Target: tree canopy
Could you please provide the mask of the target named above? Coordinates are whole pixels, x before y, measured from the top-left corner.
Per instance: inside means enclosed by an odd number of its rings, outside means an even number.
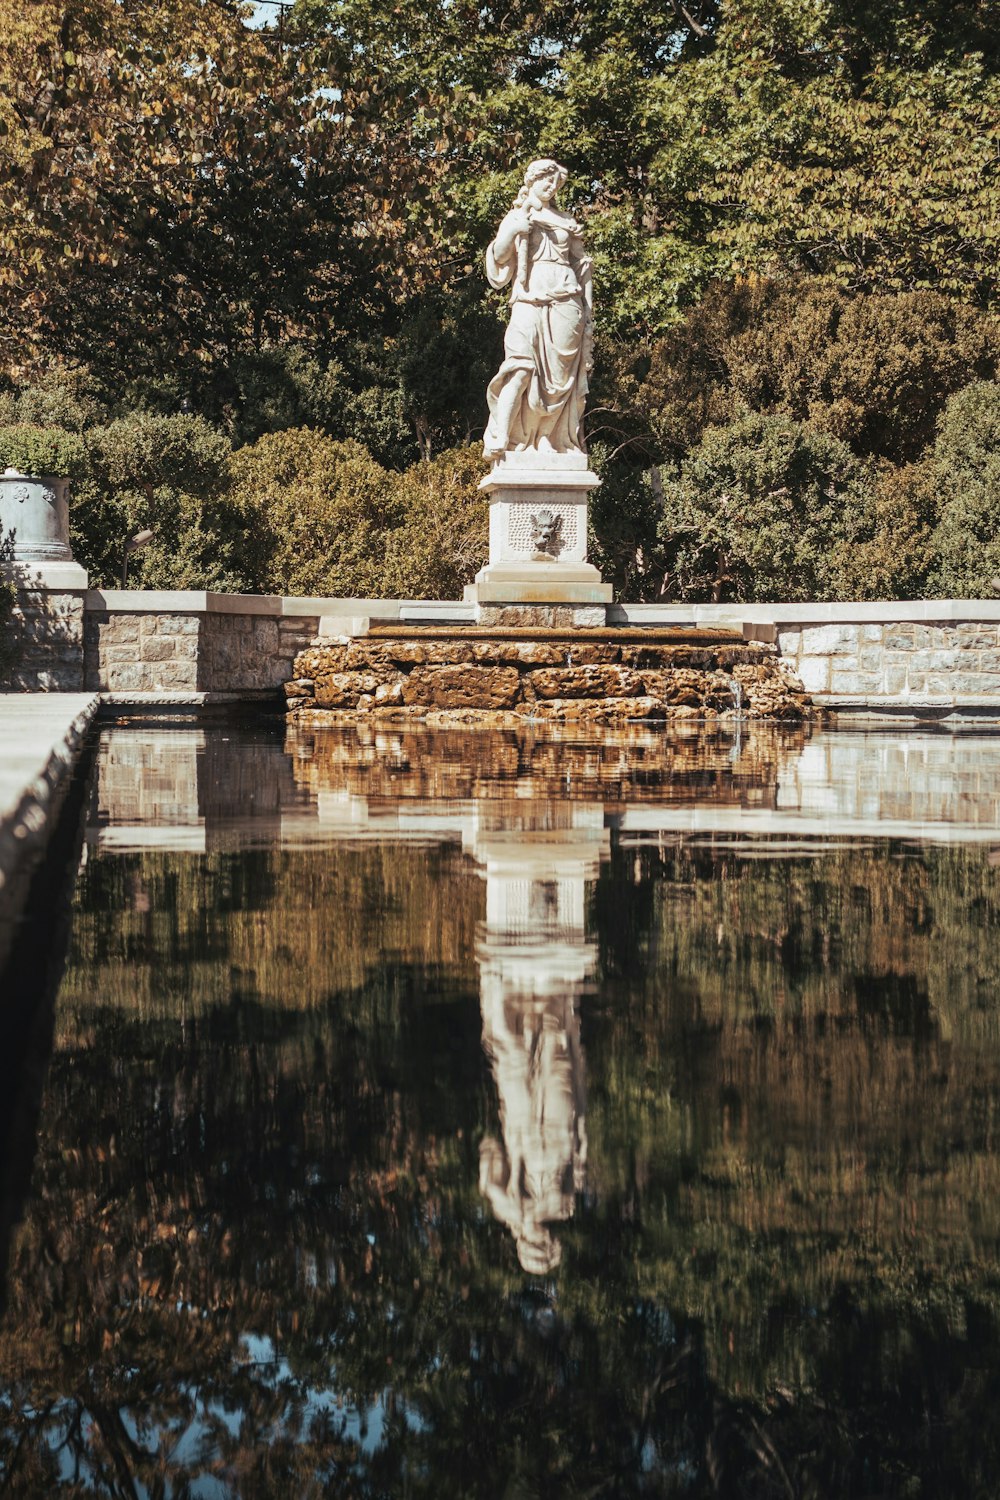
[[[595,512],[594,551],[617,585],[653,598],[671,584],[659,548],[662,466],[681,465],[709,429],[741,421],[747,413],[779,414],[840,439],[871,468],[861,534],[903,532],[936,535],[940,507],[909,501],[906,474],[930,452],[945,403],[965,387],[998,374],[997,274],[1000,215],[1000,39],[986,0],[876,0],[862,10],[841,0],[653,0],[484,0],[402,0],[391,8],[357,0],[296,0],[278,23],[256,24],[251,7],[212,0],[40,0],[31,10],[0,0],[0,384],[15,419],[95,428],[139,413],[200,415],[237,450],[271,433],[308,428],[367,449],[374,463],[396,472],[476,440],[484,422],[484,387],[500,356],[503,306],[481,276],[481,254],[531,158],[553,154],[570,169],[564,201],[582,219],[595,262],[597,349],[588,431],[607,485]],[[923,588],[937,564],[913,555],[894,572],[883,549],[873,572],[849,585],[862,592]],[[151,552],[136,569],[149,583],[167,580]]]

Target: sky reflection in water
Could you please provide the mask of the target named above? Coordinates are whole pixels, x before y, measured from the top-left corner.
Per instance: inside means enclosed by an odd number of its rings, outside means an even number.
[[[264,724],[240,729],[115,728],[102,734],[91,776],[65,972],[25,1106],[32,1130],[10,1131],[6,1304],[0,1331],[0,1479],[11,1493],[258,1495],[988,1495],[1000,1482],[994,1415],[1000,1390],[1000,1178],[996,1156],[1000,1070],[1000,740],[979,735],[781,734],[758,726],[725,735],[300,730]]]

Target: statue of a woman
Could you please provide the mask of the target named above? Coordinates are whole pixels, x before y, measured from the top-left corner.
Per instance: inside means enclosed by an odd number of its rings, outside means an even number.
[[[568,173],[551,158],[531,162],[512,209],[506,214],[486,255],[487,277],[496,290],[511,285],[510,318],[504,341],[505,360],[488,388],[489,420],[484,441],[485,454],[497,458],[514,449],[578,454],[584,450],[582,423],[591,362],[592,328],[591,263],[585,252],[580,224],[557,208],[554,200]]]

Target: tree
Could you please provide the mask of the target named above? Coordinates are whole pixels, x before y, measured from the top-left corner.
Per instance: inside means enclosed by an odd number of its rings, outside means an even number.
[[[0,69],[7,86],[0,170],[2,365],[22,370],[54,350],[118,375],[173,371],[195,389],[242,349],[327,325],[343,293],[352,259],[335,127],[293,56],[244,24],[244,8],[195,0],[124,6],[109,0],[70,0],[33,6],[31,27],[17,22],[14,0],[2,0]]]
[[[741,410],[782,413],[840,437],[860,456],[875,456],[896,464],[914,461],[934,439],[937,420],[948,398],[971,381],[992,376],[1000,364],[1000,320],[937,292],[851,295],[828,280],[801,277],[778,281],[753,277],[714,285],[674,328],[604,376],[603,405],[593,417],[598,430],[621,431],[625,456],[644,456],[654,461],[680,457],[697,442],[705,426],[727,422]]]

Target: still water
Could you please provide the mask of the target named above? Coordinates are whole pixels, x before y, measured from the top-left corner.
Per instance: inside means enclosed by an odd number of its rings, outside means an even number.
[[[0,1322],[0,1494],[229,1497],[996,1496],[1000,1476],[1000,740],[982,735],[732,732],[728,734],[298,730],[263,721],[241,728],[112,727],[99,737],[80,806],[72,912],[45,929],[55,1006],[18,1075],[24,1099],[7,1106]]]

